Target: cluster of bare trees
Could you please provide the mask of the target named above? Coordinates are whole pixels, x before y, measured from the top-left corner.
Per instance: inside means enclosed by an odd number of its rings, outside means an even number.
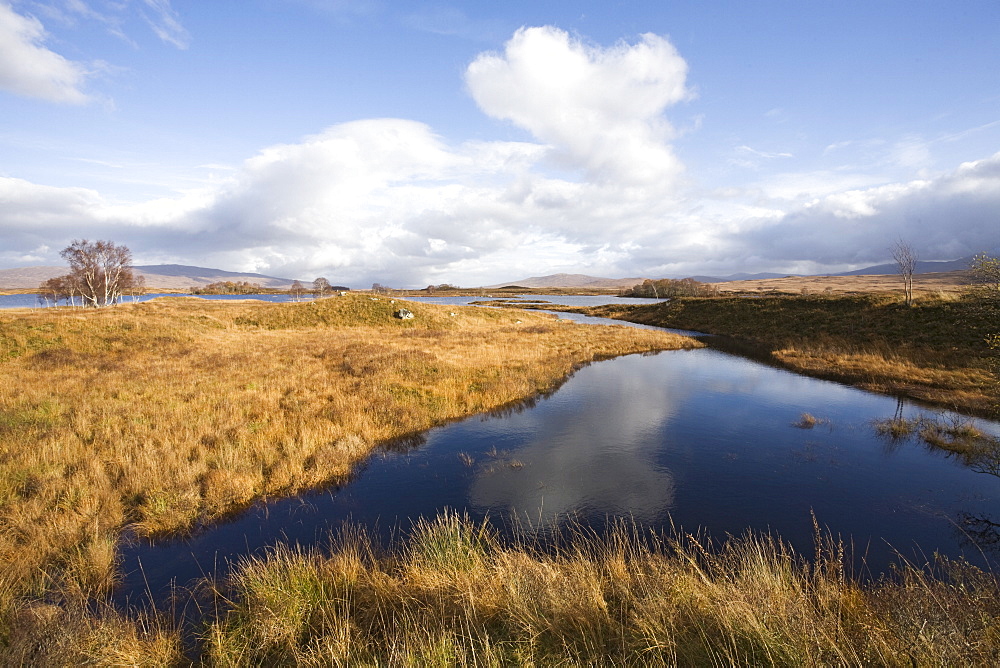
[[[423,290],[429,294],[432,294],[436,291],[450,291],[459,290],[460,288],[452,284],[444,283],[437,285],[429,285]]]
[[[307,289],[299,280],[294,280],[289,289],[289,293],[292,298],[297,301],[303,297],[306,293],[310,293],[317,298],[321,298],[330,293],[336,290],[346,290],[346,288],[339,286],[334,286],[324,277],[319,277],[312,282],[311,289]]]
[[[70,267],[69,274],[49,279],[40,285],[40,296],[56,305],[60,301],[85,307],[104,307],[119,303],[125,295],[137,296],[145,292],[145,280],[143,276],[136,276],[133,271],[131,251],[124,245],[119,245],[109,241],[91,241],[83,239],[74,241],[60,253]]]
[[[313,282],[313,294],[318,297],[323,297],[326,293],[331,292],[335,289],[325,277],[318,277]]]
[[[718,292],[717,286],[697,281],[691,278],[683,279],[662,279],[654,280],[646,279],[643,283],[621,291],[619,295],[625,297],[643,297],[660,299],[683,296],[716,296]]]
[[[267,291],[264,287],[258,283],[246,281],[219,281],[198,287],[192,287],[190,290],[191,294],[200,295],[217,295],[221,294],[244,295],[251,295],[260,294]]]

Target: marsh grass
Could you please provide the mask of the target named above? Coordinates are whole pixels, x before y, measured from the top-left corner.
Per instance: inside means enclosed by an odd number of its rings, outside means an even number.
[[[930,569],[902,563],[894,577],[863,585],[845,572],[845,545],[817,529],[815,555],[807,559],[773,535],[748,534],[716,544],[704,535],[648,533],[623,520],[601,536],[580,527],[569,527],[557,541],[544,545],[525,535],[504,542],[487,522],[477,523],[451,512],[419,522],[404,543],[380,555],[362,531],[351,530],[325,550],[276,549],[264,557],[249,559],[217,594],[224,599],[224,610],[203,635],[206,656],[217,665],[597,665],[988,665],[1000,660],[1000,601],[995,578],[966,564],[940,560]]]
[[[936,416],[921,416],[916,418],[904,418],[898,417],[874,421],[873,426],[876,433],[894,444],[899,444],[916,437],[926,446],[932,450],[945,453],[949,456],[957,458],[962,464],[978,472],[991,474],[1000,477],[1000,438],[984,433],[972,424],[969,420],[959,417],[948,419]]]
[[[550,327],[550,318],[488,310],[406,303],[416,317],[405,322],[392,317],[392,300],[353,295],[306,303],[214,302],[189,298],[164,298],[102,310],[52,309],[0,313],[0,537],[0,647],[17,645],[21,631],[15,620],[31,601],[51,601],[66,610],[103,596],[115,583],[116,547],[123,533],[152,536],[194,531],[267,495],[284,495],[342,480],[376,444],[417,434],[433,426],[476,413],[499,410],[556,388],[578,366],[617,355],[699,345],[689,339],[625,328]]]
[[[679,298],[663,304],[644,306],[612,306],[592,308],[590,313],[648,324],[683,328],[735,337],[762,347],[771,361],[801,373],[846,382],[873,391],[909,397],[986,416],[1000,416],[1000,380],[998,374],[997,352],[988,345],[1000,316],[1000,300],[982,298],[972,293],[939,299],[927,294],[908,307],[897,295],[872,293],[866,295]]]
[[[812,429],[820,425],[828,425],[830,421],[824,418],[818,418],[807,412],[801,414],[800,418],[797,422],[793,423],[793,426],[803,429]]]

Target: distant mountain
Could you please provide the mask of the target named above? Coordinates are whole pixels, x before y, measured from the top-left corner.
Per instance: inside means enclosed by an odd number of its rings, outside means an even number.
[[[509,286],[516,286],[528,288],[575,288],[612,289],[629,288],[642,283],[646,278],[625,278],[619,279],[595,277],[586,275],[561,273],[547,276],[526,278],[485,287],[492,289]],[[690,277],[695,280],[709,283],[739,280],[770,279],[784,277],[788,274],[760,273],[756,274],[738,273],[726,277],[696,276]]]
[[[643,278],[628,278],[616,279],[595,277],[586,275],[561,273],[547,276],[525,278],[484,287],[488,289],[496,289],[507,286],[516,286],[528,288],[568,288],[613,289],[631,287],[642,282]]]
[[[950,261],[917,261],[914,273],[918,274],[968,270],[975,256],[970,256]],[[898,266],[894,263],[889,263],[831,275],[838,276],[898,274]]]
[[[486,287],[492,289],[513,285],[528,288],[586,288],[603,289],[628,288],[643,282],[645,278],[628,278],[616,279],[595,277],[586,275],[561,273],[552,275],[510,281]],[[737,273],[725,276],[697,275],[690,277],[700,282],[711,283],[751,280],[771,280],[799,275],[765,272],[761,273]],[[917,261],[915,273],[919,274],[967,270],[972,262],[973,256],[950,261]],[[841,276],[897,274],[898,270],[896,263],[888,263],[846,272],[822,275]]]
[[[220,281],[244,281],[270,288],[288,288],[294,279],[281,278],[248,272],[234,272],[216,269],[185,265],[168,264],[164,265],[137,265],[132,268],[137,272],[144,275],[148,286],[169,289],[186,289],[192,287],[198,287]]]
[[[974,256],[971,256],[950,261],[918,261],[915,266],[914,274],[937,273],[968,270],[970,266]],[[802,276],[794,274],[760,273],[754,274],[738,273],[723,277],[703,276],[692,276],[696,280],[710,283],[749,280],[771,280],[793,276]],[[887,263],[845,272],[820,275],[839,276],[882,275],[891,275],[899,273],[897,263]]]
[[[0,270],[0,288],[14,289],[35,288],[50,278],[66,274],[68,271],[68,267],[44,266],[32,266]]]
[[[147,287],[151,289],[184,290],[220,281],[245,281],[271,288],[288,288],[294,280],[247,272],[234,272],[202,267],[169,264],[167,265],[137,265],[133,267],[134,271],[145,276]],[[0,269],[0,288],[14,289],[35,288],[47,279],[66,274],[69,268],[54,266],[35,266],[10,269]]]
[[[235,272],[194,266],[174,264],[163,264],[161,265],[135,265],[133,268],[141,273],[148,275],[152,274],[166,276],[195,276],[205,274],[209,274],[213,276],[228,277],[254,277],[264,279],[273,279],[274,277],[256,273],[240,272]]]

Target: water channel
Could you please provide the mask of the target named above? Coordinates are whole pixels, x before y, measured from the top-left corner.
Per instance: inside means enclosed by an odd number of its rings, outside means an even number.
[[[556,392],[503,416],[477,416],[429,431],[417,441],[378,450],[347,484],[289,499],[261,502],[240,516],[187,539],[148,544],[142,540],[124,549],[122,597],[136,602],[148,593],[160,601],[172,585],[182,586],[209,573],[224,573],[229,562],[280,541],[309,545],[322,543],[345,522],[359,523],[386,542],[406,531],[417,517],[432,517],[448,507],[505,527],[515,523],[542,533],[570,520],[601,528],[610,518],[625,517],[654,530],[677,526],[689,531],[705,530],[718,539],[752,530],[775,533],[810,555],[813,535],[812,517],[853,545],[858,574],[877,576],[901,556],[920,565],[937,552],[989,567],[1000,544],[1000,478],[983,468],[968,468],[955,458],[915,442],[890,442],[875,433],[872,420],[929,414],[945,421],[968,420],[990,435],[1000,435],[1000,423],[969,419],[830,382],[805,377],[712,348],[623,357],[582,367]],[[819,419],[807,429],[801,418],[805,412]]]

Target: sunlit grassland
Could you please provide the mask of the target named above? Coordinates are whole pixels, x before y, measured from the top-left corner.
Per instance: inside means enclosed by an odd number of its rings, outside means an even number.
[[[283,495],[347,478],[353,465],[380,443],[475,413],[497,409],[554,389],[580,364],[617,355],[698,345],[678,336],[632,329],[583,327],[529,314],[405,303],[417,318],[403,322],[391,314],[403,304],[353,294],[299,305],[170,298],[100,310],[63,309],[13,310],[0,314],[0,615],[6,640],[15,633],[27,599],[44,597],[81,600],[106,593],[115,579],[116,547],[123,531],[141,536],[191,531],[266,495]]]
[[[1000,301],[974,296],[924,296],[908,307],[898,295],[872,294],[861,296],[775,296],[729,297],[709,299],[681,298],[657,305],[596,307],[594,313],[649,324],[690,329],[735,337],[756,343],[775,361],[802,373],[843,381],[867,389],[924,400],[950,408],[991,416],[1000,414],[997,375],[997,351],[990,348],[986,340],[1000,328]]]
[[[121,533],[155,534],[194,530],[260,497],[341,480],[377,443],[475,412],[499,409],[554,388],[578,365],[603,357],[693,344],[665,333],[559,323],[532,313],[405,303],[417,318],[406,322],[391,317],[400,304],[356,295],[302,304],[224,303],[172,298],[103,311],[72,310],[0,313],[0,590],[0,662],[12,665],[184,665],[185,641],[206,665],[474,666],[529,665],[993,665],[1000,661],[1000,594],[995,577],[962,563],[940,560],[931,567],[902,565],[892,577],[866,583],[847,573],[845,547],[818,530],[815,554],[801,555],[773,535],[749,534],[720,542],[681,533],[654,534],[624,521],[603,537],[576,526],[542,545],[527,531],[510,541],[491,527],[449,513],[418,523],[406,538],[385,552],[358,527],[348,527],[328,544],[307,549],[284,546],[242,562],[228,581],[210,583],[179,605],[199,606],[206,620],[188,636],[164,615],[118,612],[98,602],[114,581],[117,542]]]
[[[245,558],[226,582],[208,583],[200,601],[207,618],[194,637],[198,660],[211,666],[509,666],[602,665],[647,666],[996,665],[1000,657],[1000,589],[994,576],[961,562],[939,559],[928,565],[901,564],[893,576],[863,583],[844,568],[851,559],[844,544],[817,528],[814,554],[803,555],[773,536],[753,532],[718,543],[702,535],[650,532],[623,520],[602,536],[572,524],[558,537],[540,544],[527,529],[513,539],[501,537],[489,523],[477,523],[449,512],[418,522],[404,539],[385,552],[359,527],[347,526],[324,546],[306,548],[278,545],[265,555]],[[7,656],[13,664],[26,660],[42,665],[180,665],[186,663],[179,630],[161,617],[125,617],[111,610],[89,615],[79,608],[37,604],[21,611]]]
[[[702,536],[649,533],[623,521],[604,537],[571,526],[559,541],[542,547],[527,537],[502,541],[491,527],[447,513],[431,521],[420,521],[403,544],[389,554],[380,554],[361,530],[347,530],[326,549],[277,548],[266,556],[246,559],[229,584],[213,589],[221,615],[203,632],[204,652],[212,665],[469,666],[532,665],[987,665],[1000,658],[1000,595],[995,578],[961,563],[940,561],[936,571],[903,565],[894,579],[862,584],[844,571],[845,547],[817,530],[816,551],[806,559],[775,537],[753,533],[716,544]]]

